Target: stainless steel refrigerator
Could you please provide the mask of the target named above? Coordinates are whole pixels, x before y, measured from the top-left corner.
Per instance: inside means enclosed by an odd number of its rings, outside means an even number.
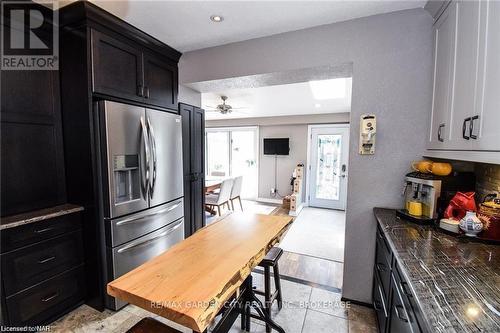
[[[102,101],[97,104],[103,125],[101,129],[101,147],[105,167],[103,171],[104,203],[104,216],[106,243],[106,256],[109,281],[115,279],[163,252],[184,238],[183,182],[181,116],[167,112],[110,101]],[[106,302],[107,308],[120,309],[125,303],[108,296]]]

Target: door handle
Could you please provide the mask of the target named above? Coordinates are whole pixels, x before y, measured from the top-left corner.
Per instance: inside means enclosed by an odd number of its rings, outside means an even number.
[[[477,115],[470,118],[469,137],[472,139],[477,139],[477,136],[473,134],[474,126],[474,120],[480,119],[479,118],[479,116]]]
[[[466,132],[467,122],[471,121],[471,118],[469,117],[467,118],[465,118],[463,122],[462,131],[462,135],[463,139],[469,140],[470,138],[470,137],[466,135]]]
[[[444,139],[442,137],[442,128],[446,127],[445,126],[444,122],[443,124],[440,124],[438,128],[438,141],[440,142],[444,142]]]
[[[142,85],[138,85],[137,88],[137,95],[140,97],[144,97],[144,87]]]
[[[150,184],[150,198],[152,199],[153,197],[156,183],[157,165],[157,157],[156,144],[156,140],[153,128],[150,121],[150,119],[148,116],[147,121],[147,122],[151,140],[150,139],[151,146],[152,160],[153,164],[152,173],[152,180]]]
[[[119,226],[132,223],[135,223],[139,221],[143,221],[146,218],[151,217],[165,213],[171,211],[179,206],[182,202],[182,200],[179,200],[174,203],[170,206],[164,208],[158,211],[143,216],[130,218],[122,220],[116,223],[116,226]]]
[[[404,308],[400,305],[395,305],[395,312],[398,318],[403,321],[407,323],[409,322],[409,320],[406,316],[402,316],[399,310],[400,309],[404,312],[405,312]]]
[[[150,155],[148,141],[148,135],[146,126],[144,122],[144,118],[142,116],[140,119],[144,144],[145,160],[145,172],[144,186],[143,190],[145,195],[144,196],[146,199],[149,186],[149,182],[150,160]],[[141,174],[142,176],[142,171]]]

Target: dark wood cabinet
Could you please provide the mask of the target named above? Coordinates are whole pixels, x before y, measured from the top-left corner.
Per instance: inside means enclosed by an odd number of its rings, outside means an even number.
[[[179,111],[182,118],[183,140],[184,190],[185,228],[185,236],[188,237],[205,225],[205,213],[204,209],[205,193],[205,175],[204,171],[205,159],[204,153],[205,139],[205,121],[204,110],[184,103],[179,103]]]
[[[173,109],[177,109],[177,96],[178,84],[177,79],[178,75],[177,70],[177,64],[172,63],[148,54],[143,54],[144,74],[144,97],[147,101],[145,103],[166,108]]]
[[[145,51],[143,47],[123,38],[113,37],[91,28],[92,58],[92,89],[94,93],[140,102],[144,104],[169,109],[177,109],[178,71],[176,62],[167,60],[150,52]]]
[[[377,316],[379,332],[384,333],[406,333],[404,332],[418,333],[422,331],[418,322],[418,312],[416,312],[416,305],[412,303],[413,297],[408,284],[403,277],[399,268],[398,263],[389,246],[387,240],[379,226],[377,227],[376,242],[376,249],[374,269],[374,279],[372,295],[374,308]]]
[[[38,325],[47,324],[82,304],[86,293],[84,278],[83,238],[81,219],[81,207],[70,205],[64,205],[56,207],[19,215],[6,219],[6,228],[1,231],[2,245],[0,258],[2,271],[9,273],[1,275],[2,293],[2,324],[10,326]]]
[[[144,86],[143,83],[143,71],[142,52],[138,49],[126,43],[95,30],[91,30],[92,54],[93,92],[99,93],[142,102]]]
[[[1,216],[6,216],[57,205],[64,203],[66,199],[64,165],[59,92],[59,80],[57,71],[2,71],[1,80],[1,168]]]

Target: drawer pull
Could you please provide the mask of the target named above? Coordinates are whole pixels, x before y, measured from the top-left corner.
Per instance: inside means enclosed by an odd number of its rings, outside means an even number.
[[[474,120],[480,119],[479,118],[479,116],[477,115],[470,118],[471,123],[470,121],[469,133],[469,137],[472,139],[477,139],[477,136],[473,134],[474,130]]]
[[[50,296],[41,299],[42,302],[48,302],[58,297],[60,295],[58,294],[60,293],[56,292]]]
[[[40,234],[56,229],[53,227],[49,227],[47,228],[35,230],[35,233]]]
[[[407,284],[408,286],[407,282],[401,282],[400,285],[403,292],[403,294],[404,294],[409,297],[412,297],[412,293],[407,290]]]
[[[380,271],[385,272],[387,269],[386,265],[381,263],[377,263],[376,266],[378,271]]]
[[[374,307],[376,311],[380,311],[382,308],[380,302],[377,300],[375,300],[374,303]]]
[[[50,257],[46,257],[48,258],[38,260],[39,265],[40,264],[43,264],[51,261],[55,259],[56,257],[57,256],[52,256]]]
[[[407,323],[409,322],[408,318],[406,316],[402,316],[400,311],[398,310],[401,309],[403,313],[404,312],[405,312],[403,307],[400,305],[396,305],[395,308],[395,312],[398,318],[403,321]]]

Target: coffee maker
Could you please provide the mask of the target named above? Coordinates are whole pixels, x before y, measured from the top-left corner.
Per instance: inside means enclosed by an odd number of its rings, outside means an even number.
[[[404,202],[404,208],[397,210],[397,216],[407,220],[421,224],[429,224],[437,222],[443,215],[444,211],[452,198],[457,192],[474,191],[475,187],[475,177],[473,172],[455,172],[448,176],[439,176],[417,172],[411,172],[405,176],[403,192]],[[410,214],[409,210],[410,202],[418,202],[421,207],[421,215],[417,216]]]

